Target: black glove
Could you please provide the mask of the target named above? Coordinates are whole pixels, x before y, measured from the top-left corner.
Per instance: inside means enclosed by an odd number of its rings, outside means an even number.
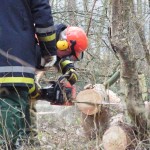
[[[67,79],[70,83],[72,85],[76,83],[78,79],[78,77],[77,72],[73,69],[71,69],[65,73],[68,75]]]
[[[40,96],[40,91],[38,85],[35,83],[34,85],[29,91],[30,98],[33,99],[38,100]]]

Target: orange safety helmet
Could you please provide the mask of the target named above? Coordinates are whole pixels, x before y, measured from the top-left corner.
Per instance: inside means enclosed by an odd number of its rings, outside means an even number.
[[[87,49],[88,45],[88,39],[85,32],[84,31],[84,30],[78,27],[72,26],[68,26],[63,32],[64,35],[62,39],[57,42],[57,46],[58,50],[57,49],[57,54],[60,58],[64,57],[69,56],[71,60],[76,61],[82,59],[83,55],[83,52]]]
[[[75,41],[76,43],[74,47],[75,53],[80,53],[86,50],[88,46],[88,39],[86,35],[86,34],[83,29],[82,29],[78,27],[71,26],[67,27],[66,31],[66,35],[67,39],[66,39],[69,45],[70,48],[72,43],[71,42],[71,41]]]

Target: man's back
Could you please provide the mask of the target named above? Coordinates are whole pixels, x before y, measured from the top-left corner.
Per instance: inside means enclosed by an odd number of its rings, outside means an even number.
[[[11,149],[17,148],[27,141],[29,140],[28,133],[25,132],[30,124],[29,101],[29,89],[33,93],[35,89],[34,85],[35,67],[37,64],[37,57],[39,49],[37,51],[37,44],[35,38],[35,33],[36,33],[41,46],[44,45],[41,49],[45,52],[44,54],[49,57],[56,55],[55,30],[53,26],[53,19],[50,6],[48,0],[0,0],[0,108],[1,118],[0,116],[0,148],[5,149],[6,143],[10,144]],[[2,94],[3,88],[9,91]],[[4,146],[4,148],[1,147]]]
[[[14,55],[24,61],[34,66],[35,65],[33,61],[34,60],[35,61],[34,57],[32,55],[37,54],[33,53],[35,49],[35,43],[34,34],[35,34],[33,21],[30,8],[26,0],[8,0],[6,1],[0,0],[1,5],[0,6],[0,49],[6,52],[7,54],[7,51],[10,55]],[[1,55],[0,58],[0,66],[3,65],[7,66],[8,65],[8,61],[6,61],[6,58]],[[21,65],[11,60],[10,59],[10,63],[13,65]]]

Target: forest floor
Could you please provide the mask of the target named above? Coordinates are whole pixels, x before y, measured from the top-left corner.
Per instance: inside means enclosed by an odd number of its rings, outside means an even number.
[[[88,140],[85,136],[84,131],[81,124],[81,114],[78,109],[74,106],[57,106],[51,105],[47,102],[41,101],[39,101],[37,105],[38,115],[38,120],[39,138],[41,142],[41,147],[35,149],[38,150],[100,150],[101,145],[100,144],[99,140]]]

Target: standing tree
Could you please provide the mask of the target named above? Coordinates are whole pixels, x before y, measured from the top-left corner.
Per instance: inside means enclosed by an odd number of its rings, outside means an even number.
[[[138,74],[136,60],[134,56],[134,52],[131,47],[130,36],[132,34],[128,33],[131,32],[130,27],[133,14],[133,2],[132,0],[128,1],[124,0],[113,0],[112,3],[112,18],[111,37],[111,41],[112,47],[118,57],[120,61],[121,69],[121,78],[125,81],[126,89],[126,96],[125,100],[127,107],[127,111],[133,125],[135,125],[138,129],[138,136],[140,140],[147,139],[148,137],[147,123],[147,119],[145,113],[144,103],[142,99],[142,96],[139,85]]]

